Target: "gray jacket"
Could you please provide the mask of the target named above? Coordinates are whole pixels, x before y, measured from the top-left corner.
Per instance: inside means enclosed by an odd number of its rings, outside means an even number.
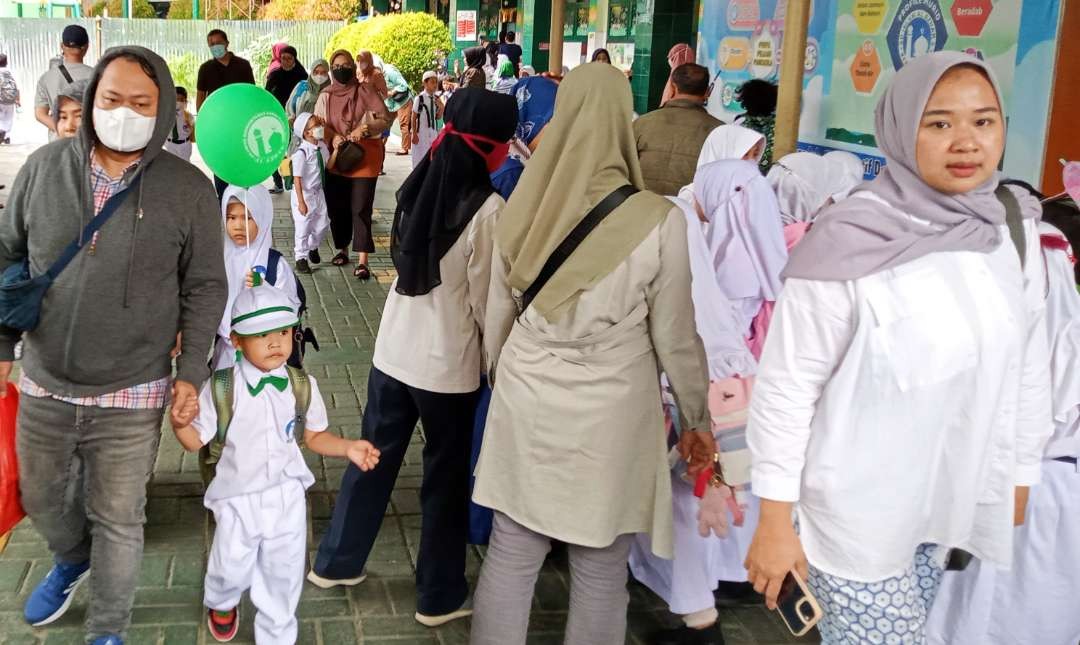
[[[207,357],[227,299],[227,279],[224,271],[222,222],[214,188],[206,176],[190,164],[161,150],[175,120],[175,86],[164,60],[140,46],[119,48],[150,60],[160,89],[156,127],[140,162],[116,197],[122,203],[100,232],[93,256],[84,248],[54,282],[45,297],[39,327],[25,334],[22,366],[28,376],[53,394],[69,396],[101,395],[168,376],[172,369],[169,355],[178,331],[183,332],[183,353],[177,360],[177,378],[198,386],[208,377]],[[89,156],[96,140],[93,122],[93,101],[103,68],[98,64],[84,98],[83,124],[76,138],[55,141],[35,151],[17,174],[6,208],[0,212],[0,270],[28,256],[32,276],[45,272],[94,215]],[[12,360],[19,333],[0,329],[0,360]]]

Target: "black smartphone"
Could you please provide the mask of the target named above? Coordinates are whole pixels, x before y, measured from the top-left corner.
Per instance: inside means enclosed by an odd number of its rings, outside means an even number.
[[[806,584],[795,571],[791,571],[786,575],[777,600],[777,609],[782,620],[794,636],[802,636],[808,633],[820,619],[822,615],[822,610],[811,594]]]

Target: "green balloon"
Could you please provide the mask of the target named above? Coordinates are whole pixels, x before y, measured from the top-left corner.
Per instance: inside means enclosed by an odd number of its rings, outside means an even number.
[[[287,154],[290,138],[289,130],[284,109],[273,95],[263,89],[251,84],[232,84],[213,92],[198,112],[196,123],[196,142],[203,160],[216,175],[228,183],[245,188],[260,184],[273,174]]]

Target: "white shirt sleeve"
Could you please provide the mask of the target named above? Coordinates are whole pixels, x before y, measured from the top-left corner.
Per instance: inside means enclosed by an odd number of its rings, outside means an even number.
[[[1052,390],[1049,368],[1051,361],[1046,315],[1046,300],[1048,280],[1041,250],[1039,233],[1035,222],[1031,220],[1025,222],[1027,247],[1025,269],[1025,301],[1030,306],[1017,412],[1015,486],[1028,486],[1039,483],[1042,471],[1041,464],[1046,444],[1054,431],[1052,416]]]
[[[487,299],[491,273],[491,264],[494,241],[494,231],[498,216],[505,203],[497,193],[493,193],[481,208],[470,227],[468,242],[466,247],[467,261],[467,293],[472,319],[483,335],[485,320]]]
[[[309,374],[308,377],[311,388],[311,399],[305,419],[305,430],[313,432],[322,432],[327,430],[329,424],[327,410],[315,377]]]
[[[206,380],[201,389],[198,400],[199,411],[192,425],[198,432],[204,446],[213,439],[217,432],[217,415],[213,400],[212,386],[213,378]]]
[[[788,279],[777,301],[754,387],[747,429],[747,439],[752,457],[752,488],[758,497],[785,502],[799,501],[802,476],[815,408],[828,381],[847,350],[854,332],[854,297],[852,283]]]

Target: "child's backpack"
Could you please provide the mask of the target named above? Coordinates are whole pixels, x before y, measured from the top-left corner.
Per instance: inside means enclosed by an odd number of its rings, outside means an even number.
[[[306,298],[306,293],[298,278],[296,282],[297,290],[297,295],[300,301],[300,306],[297,314],[301,322],[294,327],[294,343],[292,353],[287,362],[292,367],[301,368],[307,344],[311,344],[315,351],[320,351],[320,347],[312,329],[303,327],[303,317],[307,311]],[[282,254],[274,248],[269,249],[266,273],[264,278],[268,284],[275,285],[277,279],[279,262],[282,261]]]
[[[0,104],[9,105],[16,103],[18,96],[17,86],[14,77],[9,73],[2,73],[0,76]]]
[[[301,96],[303,96],[308,90],[309,81],[306,79],[299,82],[294,90],[290,107],[294,114],[298,102]]]
[[[205,486],[209,486],[216,473],[216,466],[220,459],[226,440],[227,432],[233,417],[233,403],[234,369],[231,367],[215,371],[211,378],[211,383],[213,403],[217,418],[217,431],[215,437],[200,449],[199,456],[200,473]],[[296,403],[293,430],[293,436],[302,443],[306,422],[306,417],[311,401],[311,383],[306,373],[301,369],[286,365],[289,380]]]

